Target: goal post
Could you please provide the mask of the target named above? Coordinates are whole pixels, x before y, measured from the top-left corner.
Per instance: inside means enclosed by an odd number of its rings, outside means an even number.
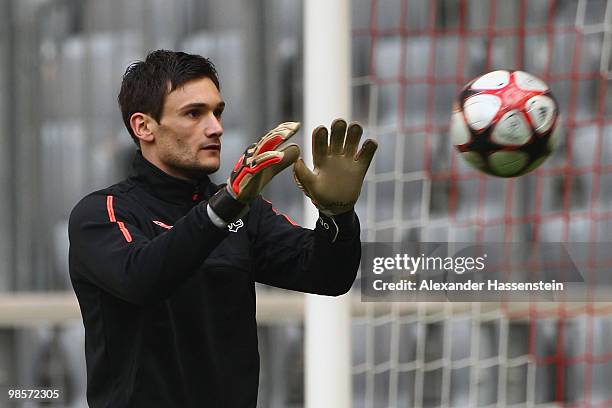
[[[335,118],[351,119],[351,82],[350,29],[351,25],[350,0],[310,0],[304,2],[304,134],[305,139],[303,153],[307,163],[312,164],[312,156],[310,134],[317,125],[329,126]],[[306,294],[305,324],[305,406],[309,408],[347,408],[351,406],[352,397],[351,386],[351,375],[350,300],[348,296],[334,298]],[[309,199],[304,197],[305,221],[307,225],[314,225],[318,217],[317,212]]]

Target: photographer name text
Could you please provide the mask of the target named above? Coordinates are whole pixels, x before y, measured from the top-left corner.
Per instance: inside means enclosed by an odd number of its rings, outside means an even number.
[[[549,282],[542,281],[532,282],[504,282],[496,280],[488,280],[485,282],[478,282],[470,280],[463,282],[441,282],[430,280],[424,280],[417,282],[404,279],[397,282],[387,282],[380,279],[373,281],[373,289],[377,291],[485,291],[564,291],[564,284],[553,280]]]

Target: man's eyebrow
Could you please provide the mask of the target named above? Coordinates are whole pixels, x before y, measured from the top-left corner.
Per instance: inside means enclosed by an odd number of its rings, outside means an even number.
[[[210,106],[209,104],[202,102],[193,102],[185,105],[180,108],[179,107],[179,111],[183,111],[191,109],[197,109],[206,108]],[[217,109],[223,109],[226,105],[225,101],[222,101],[217,104],[216,104],[214,108]]]

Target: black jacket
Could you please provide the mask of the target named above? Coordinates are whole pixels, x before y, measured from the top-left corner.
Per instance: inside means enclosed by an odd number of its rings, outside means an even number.
[[[135,174],[124,181],[86,196],[73,208],[69,223],[70,251],[70,277],[79,302],[85,328],[85,348],[87,367],[87,396],[90,407],[255,407],[257,398],[259,364],[255,312],[255,281],[298,291],[334,296],[346,293],[354,281],[360,258],[359,223],[354,211],[332,218],[321,215],[314,231],[297,226],[260,196],[252,202],[249,213],[223,230],[212,224],[206,212],[206,200],[219,188],[206,178],[192,182],[177,179],[166,174],[143,158],[139,152],[134,162]]]

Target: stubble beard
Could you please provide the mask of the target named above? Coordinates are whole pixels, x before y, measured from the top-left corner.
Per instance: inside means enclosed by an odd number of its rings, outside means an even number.
[[[193,154],[186,145],[179,142],[175,147],[166,149],[166,154],[161,157],[160,158],[163,163],[170,168],[172,168],[174,172],[190,179],[199,179],[204,177],[217,171],[220,166],[218,161],[214,164],[207,164],[203,163],[198,160],[198,150]]]
[[[185,158],[179,157],[169,157],[166,161],[166,165],[174,169],[176,172],[181,174],[190,179],[199,179],[209,174],[211,174],[217,171],[219,167],[218,165],[209,165],[201,163],[194,157]]]

